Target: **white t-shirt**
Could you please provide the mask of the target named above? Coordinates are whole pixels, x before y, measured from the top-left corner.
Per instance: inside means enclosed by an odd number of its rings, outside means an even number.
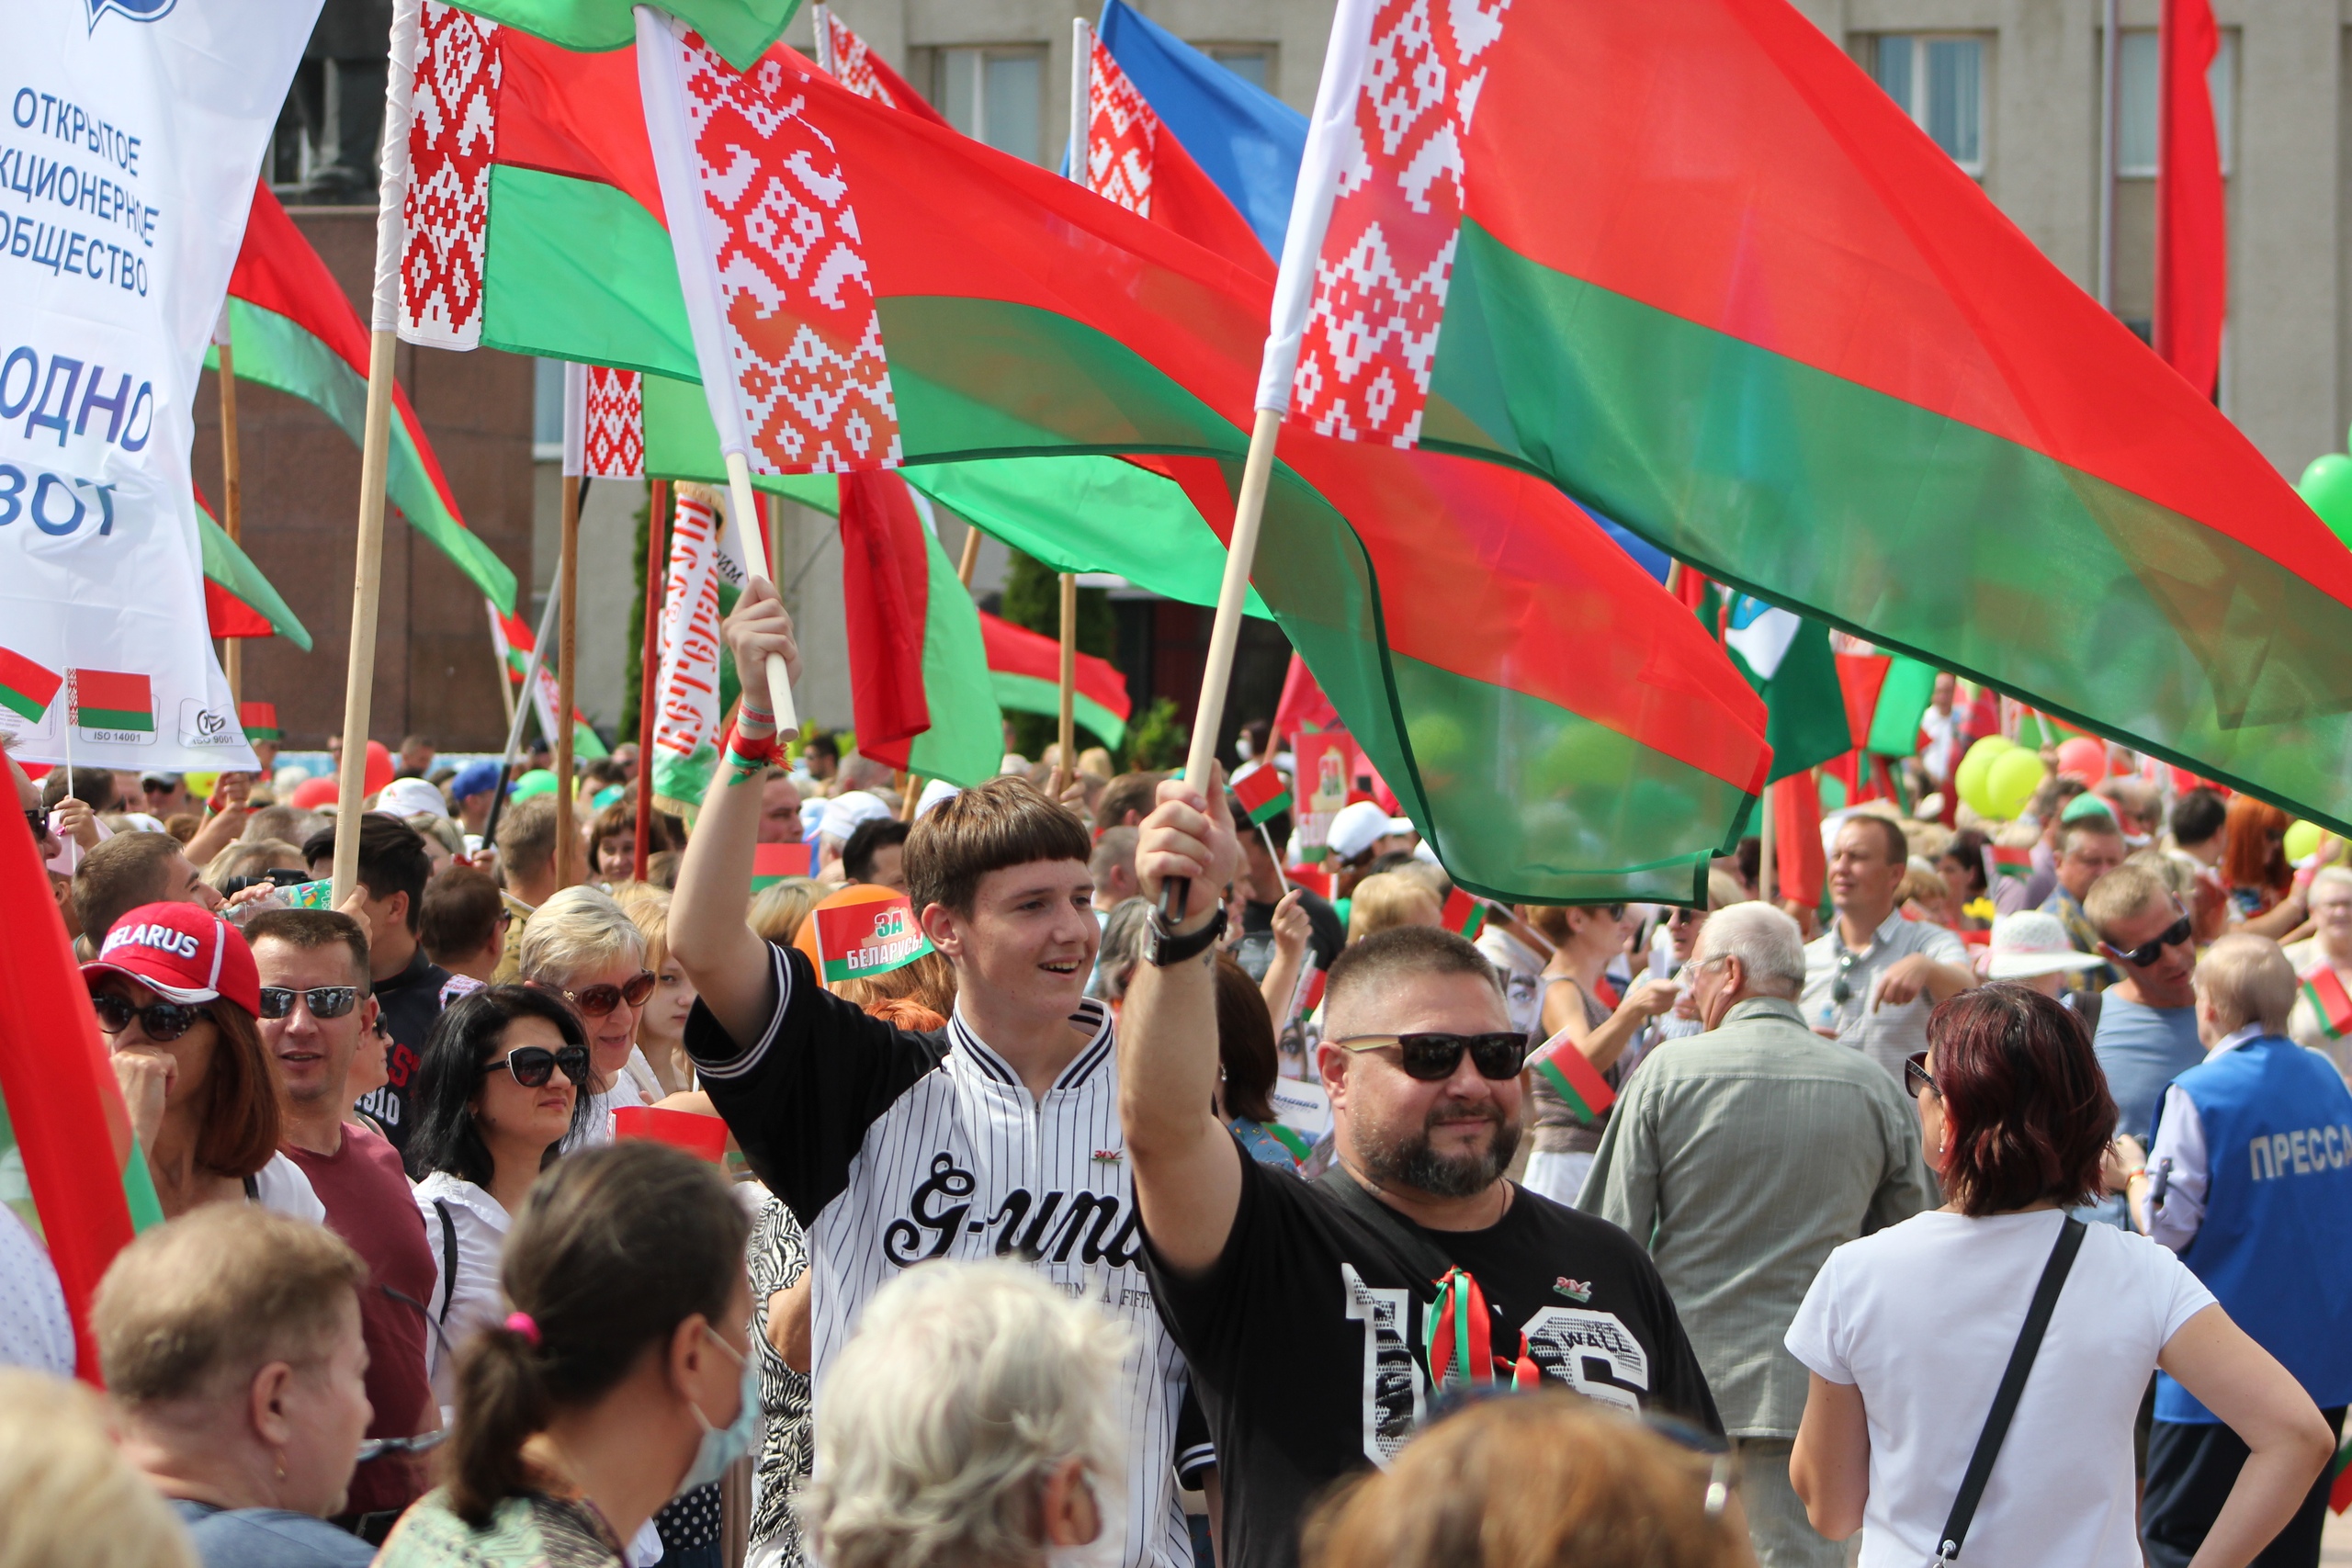
[[[326,1211],[303,1171],[282,1152],[274,1154],[268,1163],[254,1176],[254,1201],[265,1208],[284,1216],[322,1225],[326,1223]]]
[[[1819,1376],[1860,1389],[1871,1452],[1860,1568],[1916,1568],[1930,1560],[2064,1215],[2054,1210],[1977,1218],[1933,1211],[1835,1249],[1818,1273],[1785,1338],[1790,1352]],[[2132,1429],[2162,1347],[2214,1298],[2172,1252],[2137,1234],[2092,1224],[2073,1265],[1962,1553],[1972,1568],[2069,1563],[2074,1568],[2139,1568]]]

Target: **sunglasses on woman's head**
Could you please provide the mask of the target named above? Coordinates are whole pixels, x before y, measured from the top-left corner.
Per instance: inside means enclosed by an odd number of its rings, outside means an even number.
[[[588,987],[577,991],[564,989],[561,994],[587,1017],[603,1017],[608,1015],[624,1003],[633,1008],[642,1006],[651,994],[657,982],[657,976],[650,971],[642,971],[622,985],[602,984]]]
[[[357,987],[349,986],[331,986],[302,989],[264,986],[258,989],[259,1019],[273,1021],[283,1019],[291,1015],[295,998],[301,997],[314,1019],[326,1020],[343,1017],[351,1012],[360,996]]]
[[[209,1016],[206,1007],[161,1000],[141,1008],[114,991],[92,993],[91,1001],[102,1030],[108,1034],[119,1034],[136,1019],[150,1040],[164,1043],[184,1036],[198,1019]]]
[[[1396,1048],[1404,1072],[1418,1082],[1442,1082],[1453,1076],[1466,1050],[1481,1077],[1498,1081],[1514,1077],[1521,1072],[1530,1045],[1525,1034],[1517,1031],[1472,1034],[1439,1033],[1384,1034],[1352,1037],[1332,1043],[1351,1052]]]
[[[506,1068],[520,1086],[536,1089],[547,1086],[559,1067],[573,1085],[585,1083],[589,1069],[589,1052],[585,1046],[569,1045],[553,1051],[538,1046],[518,1046],[498,1060],[485,1064],[484,1072]]]
[[[2183,912],[2173,924],[2153,940],[2128,950],[2118,949],[2108,943],[2110,950],[2125,963],[2135,967],[2144,967],[2157,963],[2165,948],[2181,945],[2190,941],[2193,929],[2192,919]]]

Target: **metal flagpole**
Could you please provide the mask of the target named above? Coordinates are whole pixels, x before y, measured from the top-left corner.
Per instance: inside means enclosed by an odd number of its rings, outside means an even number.
[[[338,817],[331,897],[338,906],[351,894],[356,878],[358,845],[357,818],[363,795],[372,694],[392,388],[399,314],[399,263],[403,235],[403,207],[409,175],[409,132],[422,0],[395,0],[390,43],[360,493],[338,796]]]
[[[544,650],[554,633],[556,616],[560,607],[556,594],[550,593],[537,629],[534,644],[525,665],[521,697],[509,700],[509,728],[497,786],[482,834],[485,843],[494,842],[495,829],[508,793],[508,782],[518,753],[521,734],[526,720],[532,710],[532,699],[543,662]]]

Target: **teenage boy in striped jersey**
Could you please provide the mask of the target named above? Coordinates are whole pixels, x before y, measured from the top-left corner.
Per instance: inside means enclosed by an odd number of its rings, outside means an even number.
[[[1082,994],[1099,946],[1085,825],[1018,778],[1001,778],[963,792],[923,816],[908,838],[902,864],[922,931],[956,970],[956,1015],[944,1032],[917,1035],[889,1027],[826,991],[803,953],[765,944],[745,922],[761,789],[774,750],[766,656],[799,664],[791,623],[770,584],[755,577],[725,627],[744,689],[741,713],[686,852],[670,916],[669,944],[700,994],[684,1037],[705,1087],[763,1181],[791,1208],[808,1235],[814,1284],[814,1398],[871,1294],[906,1268],[933,1258],[1019,1258],[1128,1323],[1134,1337],[1121,1385],[1121,1415],[1128,1434],[1126,1474],[1090,1478],[1124,1564],[1190,1568],[1192,1544],[1171,1487],[1170,1456],[1185,1369],[1159,1321],[1142,1267],[1133,1194],[1118,1125],[1116,1063],[1108,1009]]]

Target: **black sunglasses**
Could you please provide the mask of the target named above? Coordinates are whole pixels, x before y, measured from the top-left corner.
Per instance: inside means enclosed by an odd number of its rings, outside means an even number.
[[[1858,955],[1850,952],[1840,952],[1838,955],[1838,973],[1831,988],[1831,999],[1834,1005],[1843,1007],[1854,995],[1848,976],[1850,970],[1859,962]]]
[[[561,993],[582,1013],[590,1017],[605,1017],[625,1002],[632,1008],[642,1006],[651,994],[658,977],[649,971],[641,971],[624,984],[616,986],[609,983],[591,986],[576,992],[565,988]]]
[[[589,1052],[585,1046],[571,1045],[553,1051],[538,1046],[518,1046],[498,1060],[485,1064],[484,1072],[504,1068],[511,1072],[515,1081],[523,1087],[535,1089],[547,1086],[559,1067],[574,1086],[586,1082],[589,1070]]]
[[[2191,917],[2184,912],[2173,924],[2153,940],[2127,951],[2107,944],[2109,951],[2126,964],[2135,967],[2148,966],[2157,962],[2165,948],[2181,945],[2191,941],[2193,927]]]
[[[184,1036],[199,1018],[209,1016],[206,1007],[161,1000],[141,1008],[116,992],[97,992],[91,995],[91,1001],[102,1030],[108,1034],[119,1034],[136,1019],[150,1040],[165,1043]]]
[[[1909,1055],[1905,1063],[1905,1072],[1906,1086],[1914,1097],[1923,1090],[1941,1098],[1939,1088],[1926,1067],[1927,1052],[1923,1051]]]
[[[48,812],[39,808],[24,808],[23,814],[36,845],[46,843],[52,836],[48,821]]]
[[[290,1016],[295,998],[301,997],[314,1019],[326,1020],[345,1016],[353,1010],[359,997],[357,987],[335,986],[313,987],[306,990],[266,986],[258,989],[259,1019],[274,1021]]]
[[[1530,1043],[1525,1034],[1517,1031],[1472,1034],[1431,1033],[1366,1035],[1333,1042],[1349,1051],[1398,1049],[1402,1068],[1410,1078],[1425,1082],[1441,1082],[1453,1076],[1466,1050],[1481,1077],[1494,1081],[1514,1077],[1521,1071]]]

